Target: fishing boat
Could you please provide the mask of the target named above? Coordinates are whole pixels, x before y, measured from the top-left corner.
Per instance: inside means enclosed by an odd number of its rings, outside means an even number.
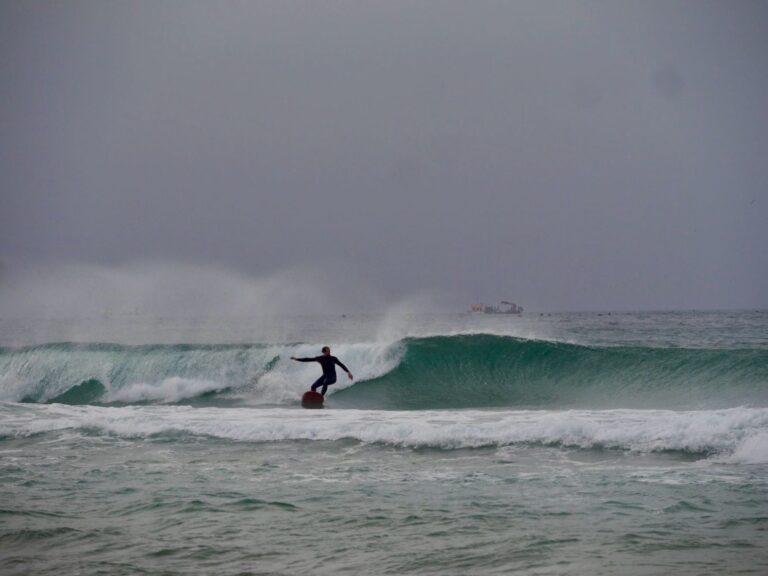
[[[471,305],[470,311],[474,313],[491,314],[503,314],[507,315],[511,314],[518,315],[523,312],[523,307],[519,306],[515,303],[507,301],[501,301],[499,305],[495,306],[483,304],[480,303]]]

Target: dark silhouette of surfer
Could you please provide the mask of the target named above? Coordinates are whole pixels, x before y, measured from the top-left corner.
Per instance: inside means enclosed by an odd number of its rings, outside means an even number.
[[[353,375],[343,363],[336,357],[331,355],[329,346],[322,347],[322,356],[303,358],[291,357],[292,360],[303,362],[320,362],[324,374],[311,386],[311,390],[316,392],[317,388],[322,387],[320,394],[324,396],[328,387],[337,381],[337,377],[335,367],[337,365],[341,367],[347,374],[350,380],[353,380]]]

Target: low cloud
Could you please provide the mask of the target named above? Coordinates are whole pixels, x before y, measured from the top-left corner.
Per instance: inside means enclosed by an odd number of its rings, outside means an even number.
[[[338,313],[376,308],[382,304],[374,289],[346,275],[342,281],[324,272],[305,267],[296,267],[260,277],[221,268],[154,261],[107,267],[75,263],[34,267],[5,278],[0,286],[0,314],[6,318],[90,318],[128,316],[178,317],[241,317],[282,314]]]

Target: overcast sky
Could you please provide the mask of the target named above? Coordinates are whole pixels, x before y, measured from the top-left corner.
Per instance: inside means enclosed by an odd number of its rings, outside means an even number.
[[[376,294],[376,302],[392,302],[414,295],[463,310],[474,300],[512,299],[532,310],[588,310],[768,307],[768,1],[745,1],[412,1],[66,1],[4,0],[0,5],[0,270],[7,308],[23,277],[54,287],[70,268],[85,274],[152,275],[151,270],[195,270],[238,278],[244,286],[276,278],[312,287],[313,280],[356,306],[369,302],[361,294]]]

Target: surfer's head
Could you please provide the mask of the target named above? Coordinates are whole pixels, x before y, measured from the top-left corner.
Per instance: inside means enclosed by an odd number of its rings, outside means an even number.
[[[324,346],[321,351],[325,356],[330,355],[330,349],[328,346]]]

